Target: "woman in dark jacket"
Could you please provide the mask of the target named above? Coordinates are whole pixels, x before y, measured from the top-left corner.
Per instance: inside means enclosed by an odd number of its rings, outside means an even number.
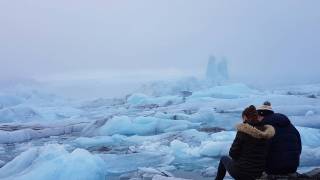
[[[230,149],[229,156],[223,156],[220,161],[217,174],[216,180],[223,180],[227,170],[231,176],[235,179],[240,180],[249,180],[259,178],[265,169],[268,145],[268,140],[274,136],[275,132],[274,128],[270,125],[264,125],[258,121],[258,113],[255,106],[251,105],[244,110],[242,114],[243,122],[237,126],[237,134],[235,139]]]

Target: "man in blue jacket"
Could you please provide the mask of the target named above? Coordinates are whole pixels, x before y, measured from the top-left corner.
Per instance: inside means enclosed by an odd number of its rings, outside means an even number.
[[[264,124],[272,125],[275,129],[275,136],[271,139],[269,148],[269,152],[267,157],[266,172],[267,174],[278,175],[282,175],[291,174],[296,172],[299,165],[300,156],[302,148],[300,135],[298,131],[291,123],[287,116],[279,113],[274,113],[271,106],[271,102],[265,102],[262,106],[257,109],[259,114],[259,119]]]

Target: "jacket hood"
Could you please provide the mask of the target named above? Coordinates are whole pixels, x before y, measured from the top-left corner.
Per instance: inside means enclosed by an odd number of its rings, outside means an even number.
[[[270,125],[264,125],[263,128],[264,129],[263,131],[258,129],[253,126],[246,123],[240,123],[242,124],[238,124],[236,128],[239,132],[242,132],[247,134],[255,138],[260,139],[271,139],[275,134],[275,129]]]

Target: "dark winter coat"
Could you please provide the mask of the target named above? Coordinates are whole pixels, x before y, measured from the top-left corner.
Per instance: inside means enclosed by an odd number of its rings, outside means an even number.
[[[265,170],[266,160],[268,148],[267,149],[269,139],[273,137],[275,133],[275,131],[273,127],[269,125],[265,125],[257,124],[255,125],[251,124],[244,123],[237,125],[237,134],[235,139],[230,150],[229,154],[234,161],[234,166],[235,170],[244,176],[255,178],[260,177],[263,171]]]
[[[300,135],[298,131],[291,123],[287,116],[278,113],[274,113],[264,118],[262,122],[264,124],[272,125],[275,129],[276,132],[274,137],[270,140],[269,152],[267,157],[266,174],[287,174],[296,172],[299,165],[299,161],[302,147],[301,144],[301,140]]]

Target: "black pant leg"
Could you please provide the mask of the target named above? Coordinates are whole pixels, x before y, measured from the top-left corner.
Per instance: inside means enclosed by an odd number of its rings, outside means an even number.
[[[233,166],[234,162],[231,158],[232,157],[226,156],[222,156],[220,160],[218,170],[216,179],[218,180],[222,180],[225,176],[226,175],[226,171],[228,171],[228,172],[231,176],[235,178],[237,174],[238,173],[234,170]]]
[[[239,173],[234,167],[234,162],[232,158],[228,156],[222,156],[220,160],[217,174],[216,179],[217,180],[223,180],[224,176],[225,177],[227,171],[234,179],[239,180],[249,180],[253,179],[252,177],[244,176]]]
[[[226,169],[222,161],[223,156],[220,160],[218,168],[217,174],[215,179],[218,180],[223,180],[226,174]]]

